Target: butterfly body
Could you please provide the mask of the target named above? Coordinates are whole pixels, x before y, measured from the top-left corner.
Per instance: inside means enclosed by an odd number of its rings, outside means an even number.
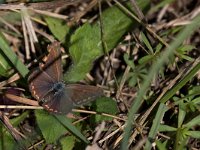
[[[54,84],[53,85],[52,90],[54,93],[54,95],[59,95],[65,88],[65,84],[63,82],[59,82]]]
[[[103,95],[103,90],[95,86],[78,84],[65,84],[63,81],[62,67],[61,60],[61,50],[60,45],[58,42],[54,42],[49,46],[48,47],[49,54],[45,57],[44,56],[43,62],[45,63],[40,63],[38,68],[31,73],[28,79],[29,83],[29,88],[32,94],[46,110],[54,113],[65,114],[69,113],[75,105],[76,106],[81,105],[93,100]]]

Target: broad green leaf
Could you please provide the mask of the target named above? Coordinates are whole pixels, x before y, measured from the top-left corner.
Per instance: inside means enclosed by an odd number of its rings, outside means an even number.
[[[91,106],[93,110],[94,110],[98,113],[105,113],[113,115],[116,115],[118,112],[117,104],[116,101],[112,100],[111,98],[103,97],[98,99],[91,105],[93,106]],[[104,116],[100,114],[95,114],[97,115],[94,115],[91,119],[95,121],[97,123],[101,122],[102,121],[108,120],[109,121],[113,119],[113,118],[106,116]]]
[[[133,20],[123,11],[117,6],[114,6],[106,10],[102,13],[102,22],[103,38],[106,48],[105,46],[107,52],[114,48],[120,41],[121,40],[123,35],[131,29],[139,25]],[[98,32],[95,32],[99,34],[101,30],[100,29],[100,23],[98,20],[94,25],[94,29]],[[130,3],[126,3],[127,5],[125,6],[129,6],[131,9],[131,7]],[[99,42],[101,41],[99,38]],[[100,42],[99,44],[101,44]]]
[[[67,25],[65,21],[55,18],[51,17],[44,17],[46,22],[47,22],[49,28],[55,37],[60,41],[61,41],[61,42],[66,40],[66,37],[69,33],[70,29]]]
[[[88,73],[91,69],[93,65],[93,63],[96,59],[104,54],[112,49],[119,43],[123,35],[127,32],[132,28],[136,27],[138,24],[119,8],[116,6],[112,6],[114,7],[109,8],[102,13],[102,26],[103,34],[101,38],[101,30],[99,21],[98,20],[95,24],[91,25],[87,23],[82,26],[83,27],[78,28],[72,36],[70,42],[71,42],[71,46],[69,47],[69,51],[72,58],[73,64],[70,68],[68,72],[64,75],[64,80],[74,82],[79,81],[85,77],[86,73]],[[139,5],[143,5],[142,9],[143,9],[148,5],[144,5],[148,3],[140,3]],[[103,49],[102,44],[103,41],[106,49]]]
[[[60,142],[63,150],[67,149],[65,150],[72,150],[73,149],[75,144],[75,140],[76,140],[74,136],[68,136],[63,138],[60,140]]]
[[[92,66],[93,61],[99,56],[103,54],[100,42],[100,37],[99,33],[96,33],[96,31],[91,25],[87,24],[84,25],[76,30],[75,34],[71,36],[71,45],[69,49],[70,54],[71,58],[72,56],[73,64],[69,70],[70,71],[65,74],[65,80],[68,81],[78,81],[84,78],[86,74],[87,73],[88,73]]]
[[[80,132],[71,122],[66,116],[62,115],[51,115],[46,112],[47,111],[41,110],[37,110],[35,111],[37,122],[37,123],[43,135],[47,142],[48,143],[52,143],[56,141],[61,135],[69,131],[75,135],[77,137],[86,143],[88,143],[88,141]]]
[[[61,135],[67,132],[67,129],[59,122],[58,121],[53,115],[49,115],[46,111],[42,110],[35,110],[35,112],[37,123],[43,135],[43,136],[47,143],[52,143],[56,142]]]
[[[12,66],[16,68],[16,69],[22,76],[23,77],[25,78],[27,75],[29,71],[27,68],[21,61],[14,52],[10,48],[5,38],[1,32],[0,33],[0,49],[1,53],[3,53],[12,64]]]

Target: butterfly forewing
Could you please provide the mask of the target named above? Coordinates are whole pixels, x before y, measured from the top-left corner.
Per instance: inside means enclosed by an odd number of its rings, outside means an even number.
[[[54,42],[49,46],[48,47],[49,54],[45,57],[43,59],[43,63],[40,63],[39,68],[35,69],[30,75],[28,79],[29,84],[29,88],[32,94],[36,99],[40,101],[51,89],[53,85],[62,79],[62,73],[61,56],[60,45],[58,42]],[[55,49],[53,48],[54,46],[55,48]]]
[[[99,97],[103,96],[103,90],[101,88],[94,86],[89,85],[73,84],[68,84],[70,85],[66,85],[65,90],[65,91],[69,96],[72,101],[73,101],[74,105],[82,105],[94,100]]]
[[[38,100],[42,98],[48,90],[50,90],[53,84],[53,81],[51,77],[50,77],[43,71],[38,68],[34,70],[31,74],[28,79],[29,84],[29,88],[31,92],[32,95]]]
[[[62,69],[61,54],[61,50],[60,43],[58,42],[54,42],[50,45],[49,45],[47,49],[48,49],[49,54],[45,57],[43,58],[43,62],[45,63],[41,64],[40,63],[40,68],[46,72],[53,80],[55,82],[61,81],[62,79]]]

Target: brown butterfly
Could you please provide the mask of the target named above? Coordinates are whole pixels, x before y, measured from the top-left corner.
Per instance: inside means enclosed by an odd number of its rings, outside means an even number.
[[[49,45],[47,49],[49,53],[46,57],[43,58],[43,63],[40,63],[38,68],[31,73],[28,79],[29,84],[29,88],[31,92],[33,97],[37,99],[46,110],[50,112],[62,114],[66,114],[70,112],[74,107],[78,105],[82,105],[97,98],[101,96],[103,96],[103,90],[100,88],[95,86],[78,84],[65,84],[63,81],[62,65],[61,58],[61,50],[60,43],[58,42],[54,42],[50,45]]]

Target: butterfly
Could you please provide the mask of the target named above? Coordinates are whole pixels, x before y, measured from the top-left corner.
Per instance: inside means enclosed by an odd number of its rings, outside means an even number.
[[[63,80],[62,64],[61,59],[61,47],[59,42],[55,41],[47,47],[48,52],[49,52],[47,56],[43,58],[42,62],[38,65],[40,66],[34,70],[28,77],[29,89],[33,97],[38,100],[40,105],[41,104],[44,108],[44,109],[50,112],[60,114],[67,114],[72,111],[72,109],[76,106],[82,105],[99,97],[103,96],[103,91],[101,88],[94,86],[90,85],[74,84],[65,84]]]

